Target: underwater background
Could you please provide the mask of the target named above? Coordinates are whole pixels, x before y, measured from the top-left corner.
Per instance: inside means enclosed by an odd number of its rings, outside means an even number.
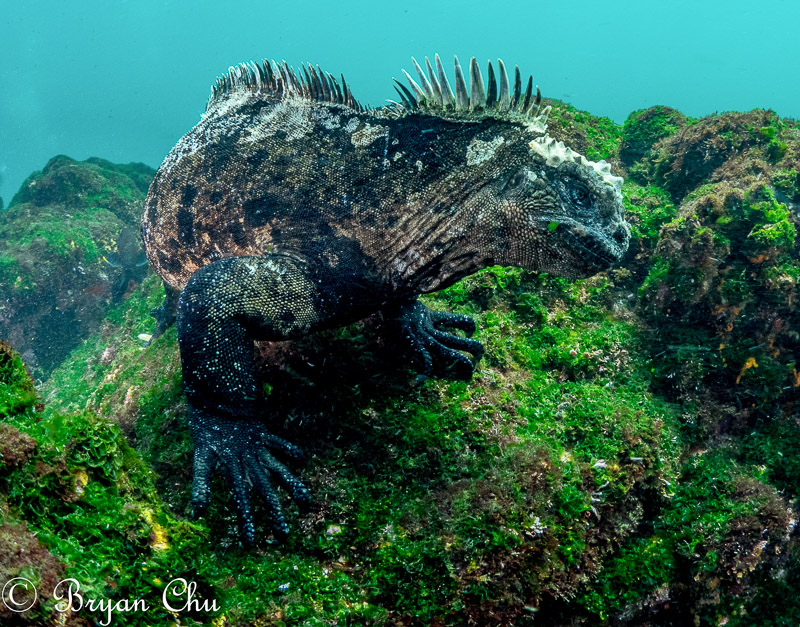
[[[318,63],[335,75],[343,72],[361,102],[377,106],[394,97],[391,78],[410,68],[410,56],[457,55],[463,63],[474,55],[481,63],[498,58],[531,74],[546,97],[557,98],[621,124],[631,111],[661,103],[696,117],[720,111],[768,106],[783,116],[800,117],[800,40],[793,29],[800,21],[800,5],[792,0],[676,1],[664,4],[629,1],[501,2],[307,2],[148,0],[86,0],[78,4],[54,0],[2,3],[0,80],[4,86],[0,104],[0,196],[8,203],[24,178],[55,153],[81,159],[98,154],[116,162],[141,161],[155,168],[180,136],[198,121],[214,79],[235,63],[272,57],[298,67],[301,62]]]
[[[0,585],[22,576],[40,591],[29,609],[16,613],[0,602],[0,625],[97,625],[103,611],[59,610],[53,590],[58,581],[74,577],[86,599],[147,600],[148,611],[113,610],[110,624],[143,626],[520,625],[799,625],[800,613],[800,130],[799,3],[701,2],[460,3],[60,2],[2,3],[0,92],[0,389]],[[473,316],[486,353],[470,382],[431,379],[418,386],[377,317],[291,342],[257,343],[259,381],[273,413],[271,427],[306,450],[308,462],[297,471],[315,497],[310,513],[302,513],[284,498],[292,533],[286,544],[272,544],[265,509],[256,503],[257,546],[240,547],[233,498],[217,476],[210,511],[202,521],[191,519],[192,448],[175,326],[151,342],[164,285],[143,260],[138,225],[150,181],[169,148],[200,118],[214,79],[238,61],[267,58],[314,62],[346,78],[359,100],[376,106],[395,96],[390,79],[434,52],[468,61],[500,58],[533,76],[551,110],[547,133],[624,177],[623,201],[632,230],[630,248],[620,264],[589,279],[573,280],[494,266],[422,299],[429,307]],[[199,602],[216,602],[215,609],[168,610],[161,597],[176,577],[196,583]]]

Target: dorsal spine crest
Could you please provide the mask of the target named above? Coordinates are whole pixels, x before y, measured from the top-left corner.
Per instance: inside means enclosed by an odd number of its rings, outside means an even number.
[[[366,111],[374,113],[374,108],[362,106],[353,96],[347,86],[343,75],[340,83],[331,73],[323,71],[319,66],[315,67],[310,63],[301,66],[302,72],[298,72],[284,61],[280,63],[266,59],[258,63],[252,61],[230,67],[226,73],[218,78],[212,87],[210,96],[206,107],[207,111],[216,103],[221,101],[236,91],[244,90],[264,94],[271,94],[277,97],[297,97],[315,101],[344,105],[358,112]]]
[[[407,71],[402,71],[411,89],[395,79],[396,88],[401,102],[392,102],[386,109],[390,115],[400,116],[411,111],[423,111],[434,115],[441,113],[448,115],[481,111],[501,117],[509,112],[531,117],[537,126],[544,128],[549,108],[541,108],[541,94],[538,87],[533,95],[533,76],[529,77],[526,91],[522,94],[520,69],[516,66],[513,96],[510,92],[510,84],[504,63],[499,58],[497,73],[490,60],[488,67],[488,80],[486,84],[475,57],[469,60],[469,88],[458,58],[454,57],[455,94],[452,89],[438,54],[433,64],[425,57],[426,73],[416,59],[411,58],[419,79],[419,84]],[[278,98],[291,97],[343,105],[357,112],[377,113],[374,108],[362,106],[352,95],[343,76],[340,81],[317,65],[303,64],[298,72],[285,61],[279,62],[266,59],[258,63],[251,61],[230,67],[226,73],[218,78],[212,87],[206,110],[235,92],[248,91],[258,94],[270,94]]]

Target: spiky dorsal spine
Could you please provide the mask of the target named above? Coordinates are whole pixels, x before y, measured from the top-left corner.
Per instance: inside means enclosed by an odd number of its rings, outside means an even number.
[[[526,92],[522,95],[520,70],[516,66],[513,98],[510,93],[508,77],[504,63],[498,58],[498,75],[489,61],[488,80],[486,86],[475,57],[471,57],[469,70],[470,86],[468,90],[464,72],[457,57],[453,57],[456,89],[454,94],[438,54],[435,58],[436,73],[429,59],[425,57],[427,75],[415,58],[411,58],[419,78],[419,84],[404,70],[410,89],[395,79],[396,88],[402,102],[391,105],[389,113],[397,115],[412,110],[425,110],[431,112],[471,112],[479,110],[516,113],[529,116],[544,126],[549,108],[541,108],[541,94],[537,86],[535,97],[532,93],[533,81],[529,76]],[[295,97],[344,105],[356,111],[376,112],[374,108],[362,106],[354,97],[342,74],[340,82],[330,73],[307,62],[298,73],[286,63],[265,59],[259,63],[249,62],[230,67],[226,73],[218,78],[212,88],[206,111],[218,102],[241,90],[281,97]],[[497,82],[499,74],[499,91]]]
[[[461,116],[468,117],[474,112],[502,118],[513,114],[527,116],[532,123],[528,126],[534,133],[529,149],[552,167],[568,161],[592,169],[620,196],[622,178],[612,175],[609,164],[603,160],[594,162],[549,136],[546,131],[546,123],[551,107],[542,105],[541,93],[537,85],[534,95],[533,88],[533,77],[529,76],[524,93],[519,67],[515,66],[513,95],[504,62],[498,58],[498,73],[489,61],[486,84],[474,56],[469,66],[470,86],[468,91],[464,72],[456,56],[454,57],[455,95],[451,89],[438,53],[434,59],[437,72],[435,76],[429,58],[424,58],[428,72],[427,78],[416,60],[411,58],[420,80],[419,85],[407,72],[403,71],[411,90],[395,79],[396,87],[402,102],[394,104],[393,114],[402,115],[411,111],[423,111],[430,114],[456,118]]]
[[[341,84],[330,72],[324,72],[317,64],[316,68],[310,63],[301,66],[302,73],[297,72],[284,61],[280,63],[266,59],[259,63],[249,62],[230,67],[226,73],[218,78],[212,87],[206,110],[239,90],[249,91],[255,93],[270,94],[276,97],[296,97],[310,100],[344,105],[356,111],[375,111],[370,107],[364,107],[356,100],[350,91],[343,75],[341,75]]]
[[[549,108],[541,108],[541,94],[538,87],[533,95],[533,77],[529,77],[526,90],[523,95],[520,70],[516,66],[513,98],[510,89],[510,84],[505,65],[499,58],[497,73],[490,60],[488,64],[488,78],[485,82],[475,57],[471,58],[469,68],[470,85],[468,90],[464,72],[458,58],[454,56],[455,95],[451,88],[439,56],[435,54],[436,74],[429,60],[426,56],[427,77],[417,61],[411,58],[420,80],[419,84],[404,70],[410,89],[395,79],[396,87],[402,101],[396,104],[407,110],[425,110],[434,113],[438,111],[452,112],[495,111],[500,113],[511,112],[528,116],[544,125]]]

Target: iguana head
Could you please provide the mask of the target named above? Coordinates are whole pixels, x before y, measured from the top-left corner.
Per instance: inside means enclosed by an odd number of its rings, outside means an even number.
[[[530,153],[525,161],[507,170],[489,189],[508,224],[510,244],[504,263],[575,278],[590,276],[607,268],[621,259],[628,247],[631,226],[625,221],[620,187],[623,179],[611,174],[609,164],[592,162],[557,141],[545,136],[530,142]]]
[[[406,72],[410,90],[397,81],[397,90],[403,102],[394,104],[398,116],[414,111],[453,120],[475,122],[477,133],[466,151],[465,166],[481,169],[473,176],[485,182],[467,203],[476,211],[492,215],[492,222],[503,223],[503,233],[488,246],[493,249],[495,262],[575,278],[590,276],[619,261],[627,250],[631,228],[625,220],[621,192],[622,178],[613,175],[606,161],[593,162],[546,134],[546,122],[550,107],[543,107],[538,86],[534,96],[531,76],[523,93],[519,68],[515,68],[514,88],[512,92],[503,62],[499,60],[497,76],[490,62],[486,87],[475,58],[471,59],[469,96],[461,65],[455,60],[455,95],[451,89],[440,59],[435,56],[436,73],[426,57],[427,75],[416,61],[412,59],[419,75],[419,84]],[[482,123],[493,118],[497,123]]]

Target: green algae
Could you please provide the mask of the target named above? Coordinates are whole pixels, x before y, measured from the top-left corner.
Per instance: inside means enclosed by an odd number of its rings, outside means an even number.
[[[44,255],[55,258],[66,257],[79,262],[93,263],[99,260],[103,247],[110,249],[114,246],[115,231],[120,228],[120,223],[114,219],[111,213],[99,206],[91,206],[86,209],[77,211],[66,217],[59,212],[48,214],[41,214],[34,223],[20,224],[18,229],[6,229],[5,234],[7,238],[16,242],[19,247],[19,254],[23,254],[38,239],[46,244]],[[101,231],[106,231],[102,236]]]
[[[759,559],[763,550],[778,539],[791,514],[781,502],[775,491],[758,480],[761,474],[758,468],[738,465],[727,450],[710,453],[701,452],[688,459],[681,469],[680,479],[655,524],[628,538],[606,563],[603,577],[592,583],[580,601],[587,610],[605,620],[621,610],[626,610],[628,620],[634,623],[649,621],[659,624],[717,624],[734,616],[747,616],[746,599],[739,597],[736,589],[752,577],[753,566]],[[692,604],[687,592],[691,587],[704,588],[711,595],[718,594],[723,602],[700,607],[698,613],[687,611]],[[779,523],[764,528],[760,521],[772,519]],[[649,607],[640,602],[649,597],[652,602]],[[779,578],[766,585],[782,585]],[[730,590],[719,590],[728,585]]]
[[[623,187],[623,200],[627,214],[627,218],[631,224],[631,234],[634,240],[639,240],[639,245],[652,250],[657,242],[661,226],[675,218],[676,208],[669,196],[661,189],[655,186],[645,187],[627,181]]]
[[[708,502],[709,488],[724,495],[742,480],[763,480],[729,457],[715,458],[711,469],[696,473],[697,461],[681,462],[682,449],[693,434],[681,424],[679,409],[648,391],[653,370],[638,326],[608,313],[614,285],[605,277],[578,282],[533,275],[515,269],[492,268],[428,298],[429,305],[478,315],[480,340],[487,344],[487,360],[471,383],[430,381],[417,392],[408,392],[402,373],[385,372],[377,381],[359,380],[356,391],[343,390],[291,363],[314,387],[297,392],[335,409],[324,424],[313,429],[323,439],[300,441],[313,455],[303,472],[318,503],[285,548],[262,545],[256,555],[236,550],[232,502],[220,480],[202,538],[216,537],[221,543],[193,543],[190,572],[223,607],[224,616],[235,624],[255,620],[267,624],[302,625],[340,619],[379,625],[413,617],[420,625],[444,619],[445,624],[461,624],[490,612],[524,621],[525,607],[536,602],[545,616],[582,617],[591,624],[647,606],[669,582],[679,590],[699,575],[704,583],[730,576],[716,549],[747,516],[757,519],[774,500],[768,488],[761,500]],[[177,516],[188,515],[190,449],[178,369],[151,382],[138,400],[138,445],[149,466],[158,470],[155,486]],[[371,330],[357,326],[309,342],[317,361],[324,361],[326,342],[339,359],[337,369],[375,369],[381,358],[373,352]],[[118,306],[104,334],[108,346],[141,330],[136,322],[159,292],[151,280],[130,298],[131,316]],[[128,354],[119,350],[120,360],[135,359],[143,371],[175,354],[175,335],[166,337]],[[748,598],[730,594],[700,613],[708,620],[742,610]],[[53,377],[68,388],[69,369],[76,381],[87,375],[78,355]],[[109,389],[92,402],[110,413],[120,402],[122,392]],[[298,399],[275,386],[270,399],[291,407]],[[557,591],[554,601],[531,601],[547,591]],[[125,371],[112,364],[94,376]],[[123,377],[117,384],[127,390],[131,379]],[[174,521],[164,518],[168,538]]]
[[[34,408],[38,402],[37,394],[29,375],[26,370],[19,355],[4,342],[0,342],[0,419]]]
[[[608,160],[616,157],[622,136],[622,128],[608,118],[594,116],[569,105],[556,100],[546,101],[553,107],[548,118],[549,133],[593,161]]]
[[[679,132],[661,137],[640,160],[632,162],[628,170],[640,184],[656,184],[667,191],[677,203],[699,186],[713,181],[708,180],[727,164],[733,171],[727,173],[727,180],[734,179],[740,175],[751,176],[758,170],[768,168],[780,158],[774,151],[775,142],[785,142],[773,135],[773,130],[761,132],[762,128],[773,129],[776,117],[773,111],[756,109],[747,113],[726,113],[709,116],[684,125]],[[784,131],[781,136],[788,135],[788,131]]]
[[[94,157],[80,163],[64,156],[52,158],[42,171],[32,174],[23,185],[8,208],[0,214],[0,336],[10,340],[26,357],[29,366],[37,377],[46,377],[74,346],[98,327],[110,304],[112,287],[123,270],[113,268],[104,258],[116,250],[118,238],[124,227],[135,228],[152,170],[140,164],[116,165]]]
[[[154,170],[141,163],[117,164],[94,157],[78,162],[63,154],[51,159],[42,170],[32,173],[24,182],[9,204],[8,210],[27,204],[37,207],[60,205],[68,209],[79,209],[87,207],[103,207],[108,209],[124,222],[135,222],[139,219],[141,201],[147,192]]]
[[[760,411],[770,412],[768,403],[780,400],[795,383],[793,342],[790,321],[795,316],[792,298],[800,271],[796,258],[796,227],[786,205],[777,201],[772,189],[761,182],[744,191],[724,185],[706,186],[686,197],[684,215],[663,227],[660,244],[652,258],[650,270],[640,289],[642,312],[666,345],[659,366],[659,376],[669,380],[669,387],[695,387],[697,381],[706,381],[718,396],[725,396],[725,391],[735,391],[740,402],[757,403]]]
[[[14,425],[39,443],[4,484],[0,466],[0,501],[9,503],[7,517],[26,521],[58,559],[97,595],[157,599],[170,577],[185,576],[221,605],[215,624],[300,625],[345,624],[697,624],[796,624],[800,555],[794,523],[798,485],[795,356],[796,221],[787,203],[792,185],[792,136],[764,113],[699,121],[679,139],[680,118],[664,113],[646,140],[658,148],[635,162],[650,177],[654,164],[689,163],[694,184],[657,176],[623,186],[633,232],[628,267],[579,282],[496,266],[423,299],[429,306],[474,315],[487,352],[471,382],[428,381],[414,388],[414,374],[390,358],[396,350],[376,319],[294,342],[258,345],[271,427],[307,450],[309,461],[299,472],[316,497],[311,512],[303,517],[286,501],[293,534],[284,546],[269,544],[264,508],[256,504],[260,544],[251,552],[237,548],[235,506],[222,478],[216,478],[211,508],[204,521],[189,522],[192,453],[174,329],[147,346],[137,337],[151,332],[156,322],[147,315],[164,293],[155,277],[147,278],[55,372],[42,391],[49,409],[33,418],[30,392]],[[607,127],[561,104],[554,108],[554,127],[592,158],[613,158],[626,129]],[[712,129],[722,130],[722,149],[752,150],[751,167],[705,158],[695,150]],[[173,617],[156,613],[122,617],[119,624],[169,624]],[[779,164],[763,159],[778,136],[789,145]],[[181,624],[210,623],[209,616],[181,614]]]
[[[763,143],[765,143],[764,150],[765,155],[771,163],[776,163],[782,159],[786,154],[788,147],[788,143],[781,138],[782,132],[787,126],[776,114],[770,111],[765,125],[757,128],[750,128],[750,133]]]
[[[795,201],[800,200],[800,176],[795,168],[789,169],[780,169],[776,170],[772,177],[772,181],[775,189],[787,196],[790,199]]]
[[[579,283],[533,276],[514,269],[493,268],[430,298],[430,304],[476,313],[476,297],[489,307],[478,313],[481,338],[494,360],[470,383],[429,382],[415,394],[406,390],[407,375],[386,373],[374,389],[393,390],[380,401],[372,394],[347,392],[316,378],[311,393],[322,404],[334,401],[335,415],[328,417],[329,441],[302,443],[314,453],[305,473],[321,507],[285,550],[262,547],[273,559],[255,560],[230,548],[207,558],[238,574],[235,586],[224,591],[228,618],[255,619],[247,594],[273,600],[273,614],[286,624],[300,624],[311,616],[331,618],[344,609],[367,620],[407,615],[424,622],[451,612],[455,622],[480,612],[486,598],[508,598],[506,611],[518,611],[527,595],[512,591],[522,585],[544,590],[555,576],[573,590],[579,585],[588,542],[606,542],[619,531],[588,527],[586,515],[638,489],[658,492],[659,478],[674,467],[676,418],[670,406],[649,397],[644,382],[648,368],[638,365],[630,375],[628,349],[636,334],[633,325],[616,320],[590,300],[608,290],[606,282]],[[146,460],[166,475],[155,483],[180,515],[188,513],[188,476],[182,471],[180,485],[174,487],[175,469],[190,466],[191,447],[185,426],[177,427],[185,411],[178,370],[157,379],[138,399],[137,443]],[[175,335],[163,337],[146,348],[127,353],[124,345],[137,329],[121,305],[100,337],[118,349],[114,360],[95,373],[85,356],[100,348],[90,339],[53,377],[45,391],[52,404],[72,407],[98,380],[118,371],[113,384],[129,390],[132,381],[114,361],[135,359],[141,371],[149,371],[151,358],[162,363],[159,345],[175,352]],[[365,331],[351,328],[328,337],[335,344],[343,333],[353,346],[337,356],[353,369],[365,361],[372,369],[378,357],[365,348]],[[211,533],[231,547],[230,499],[220,488],[208,519]],[[90,407],[111,412],[122,392],[108,389],[91,397]],[[516,581],[489,576],[488,565],[507,560],[515,565]],[[131,310],[143,311],[152,283],[146,282],[128,303]],[[551,317],[547,305],[574,306]],[[246,573],[258,568],[257,588]],[[602,504],[592,494],[604,483]],[[57,392],[77,388],[74,399]],[[298,569],[287,575],[287,559]]]
[[[627,180],[622,187],[623,202],[626,210],[626,216],[631,226],[631,238],[623,269],[614,272],[621,285],[628,285],[632,290],[641,289],[642,281],[655,281],[660,272],[666,269],[650,263],[658,243],[661,228],[675,219],[677,210],[668,194],[657,186],[642,186]]]
[[[620,159],[629,168],[650,155],[653,146],[660,140],[676,134],[680,128],[693,121],[676,110],[662,106],[656,106],[651,108],[635,111],[626,118],[622,128],[622,135],[619,153]],[[638,180],[643,172],[634,166],[631,170],[631,175]]]
[[[22,283],[22,278],[20,277],[21,269],[19,262],[15,257],[8,255],[2,255],[0,258],[0,283],[18,288],[18,282]]]

